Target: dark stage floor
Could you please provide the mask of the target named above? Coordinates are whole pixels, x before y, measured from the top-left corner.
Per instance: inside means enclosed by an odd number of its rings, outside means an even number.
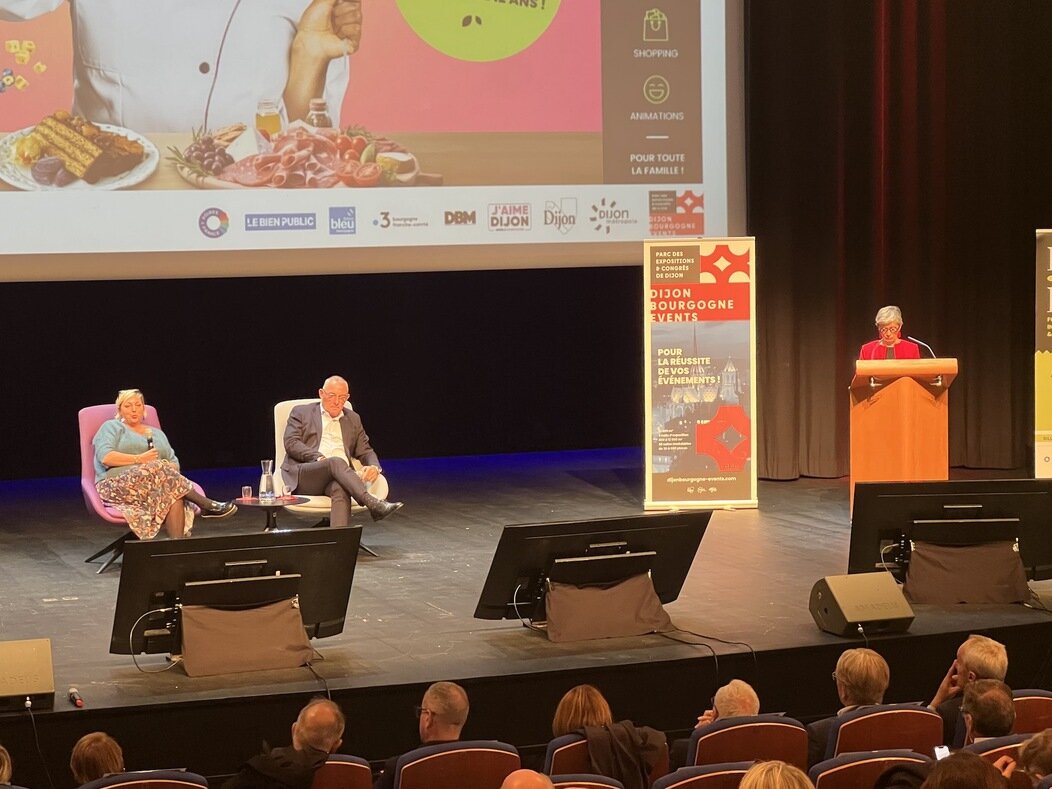
[[[846,572],[849,528],[847,480],[800,480],[789,483],[760,482],[758,510],[716,511],[679,600],[667,607],[676,626],[747,646],[708,641],[703,648],[656,636],[556,644],[514,622],[477,621],[471,617],[501,528],[504,524],[636,514],[642,510],[642,457],[637,449],[384,462],[394,497],[407,507],[381,524],[365,523],[363,541],[381,556],[359,558],[344,634],[314,643],[325,659],[315,667],[352,718],[343,751],[377,759],[413,744],[415,726],[409,711],[422,686],[437,679],[464,680],[475,702],[466,735],[503,738],[521,745],[542,743],[555,700],[573,683],[595,681],[613,700],[616,713],[667,729],[688,728],[719,684],[740,675],[757,685],[766,710],[788,710],[804,718],[826,713],[837,701],[827,681],[811,692],[816,677],[826,678],[839,651],[854,643],[818,631],[807,610],[808,593],[817,578]],[[160,674],[141,674],[128,657],[107,654],[119,573],[115,568],[99,576],[84,558],[120,532],[86,513],[75,478],[0,484],[0,639],[51,638],[59,696],[48,736],[46,714],[39,716],[46,739],[57,750],[92,728],[115,728],[210,709],[213,723],[228,715],[238,720],[238,732],[227,732],[227,764],[200,738],[216,734],[199,731],[174,762],[211,774],[232,770],[264,735],[280,741],[295,710],[323,685],[303,668],[190,679],[179,668]],[[1016,687],[1048,681],[1052,616],[1020,606],[919,607],[909,636],[882,639],[894,671],[888,701],[921,699],[935,688],[963,632],[984,631],[1020,643],[1011,654]],[[253,469],[192,474],[213,497],[233,497],[243,483],[255,484]],[[198,522],[200,535],[260,530],[262,513],[244,510],[225,522]],[[0,741],[29,742],[19,715],[0,716]],[[89,707],[76,712],[66,705],[64,690],[78,686]],[[151,670],[165,665],[160,655],[139,658]],[[354,709],[367,710],[372,724],[356,726]],[[261,705],[258,719],[243,715],[247,704]],[[282,526],[311,523],[286,514]],[[529,707],[509,717],[508,704]],[[1033,586],[1047,593],[1049,581]],[[682,640],[702,640],[681,632]]]

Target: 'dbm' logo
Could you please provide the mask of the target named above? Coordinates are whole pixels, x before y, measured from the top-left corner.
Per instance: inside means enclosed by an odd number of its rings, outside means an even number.
[[[444,225],[476,225],[476,211],[444,211]]]

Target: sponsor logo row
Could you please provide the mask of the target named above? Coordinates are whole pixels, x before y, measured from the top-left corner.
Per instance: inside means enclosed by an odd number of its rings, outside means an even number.
[[[384,210],[365,220],[380,230],[430,227],[434,224],[448,227],[483,226],[494,232],[520,232],[532,230],[535,225],[553,228],[565,237],[581,227],[601,236],[610,235],[618,226],[639,225],[639,220],[615,199],[605,197],[581,206],[575,196],[545,201],[538,212],[530,202],[489,203],[484,210],[460,208],[445,209],[438,221],[406,213]],[[355,206],[330,206],[326,224],[313,212],[245,213],[242,226],[245,232],[318,231],[324,227],[330,235],[357,235],[360,218]],[[689,191],[660,190],[649,192],[649,232],[663,235],[693,235],[703,233],[704,198]],[[200,232],[208,238],[219,238],[230,230],[230,217],[222,208],[209,207],[200,214],[198,224]]]

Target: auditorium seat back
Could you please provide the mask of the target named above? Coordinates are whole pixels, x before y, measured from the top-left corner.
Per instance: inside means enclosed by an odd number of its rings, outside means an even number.
[[[463,789],[468,786],[474,789],[499,789],[507,775],[520,768],[520,759],[517,750],[509,744],[496,741],[464,741],[424,746],[400,756],[396,763],[394,789]]]
[[[559,775],[550,776],[554,789],[624,789],[624,785],[616,779],[594,774],[585,773],[581,774]]]
[[[587,741],[583,735],[572,733],[555,738],[547,745],[543,772],[548,775],[580,774],[593,772]],[[657,762],[649,772],[650,783],[669,772],[669,753],[666,741],[663,751],[659,756]]]
[[[1030,733],[1039,732],[1052,727],[1052,691],[1041,689],[1022,689],[1013,691],[1015,718],[1014,733]]]
[[[195,773],[178,770],[167,769],[119,773],[111,775],[83,784],[79,789],[207,789],[208,783],[204,777]]]
[[[877,778],[888,768],[900,764],[930,765],[933,761],[928,757],[910,750],[899,749],[849,753],[843,754],[816,764],[809,772],[809,776],[816,789],[869,789],[874,786]]]
[[[370,763],[361,757],[338,754],[330,754],[326,762],[317,769],[314,775],[311,789],[372,789],[372,777]]]
[[[752,761],[738,762],[683,767],[653,782],[652,789],[737,789],[744,775],[756,763]]]
[[[869,706],[848,712],[836,717],[830,730],[826,755],[827,760],[842,753],[877,750],[906,749],[930,756],[936,746],[942,744],[943,735],[942,720],[937,713],[925,707],[913,704],[888,704]]]
[[[808,739],[804,725],[795,719],[777,715],[766,714],[718,719],[712,723],[693,731],[687,753],[687,764],[697,765],[762,760],[780,760],[806,770]]]

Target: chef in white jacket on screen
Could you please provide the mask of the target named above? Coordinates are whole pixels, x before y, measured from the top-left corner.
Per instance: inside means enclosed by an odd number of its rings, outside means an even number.
[[[359,48],[362,22],[361,0],[68,0],[72,19],[74,97],[72,111],[94,122],[115,124],[141,132],[185,132],[202,126],[214,130],[235,122],[251,123],[260,100],[279,101],[289,122],[307,115],[310,98],[324,96],[337,123],[348,80],[348,55]],[[0,21],[22,21],[53,11],[67,0],[0,0]]]

